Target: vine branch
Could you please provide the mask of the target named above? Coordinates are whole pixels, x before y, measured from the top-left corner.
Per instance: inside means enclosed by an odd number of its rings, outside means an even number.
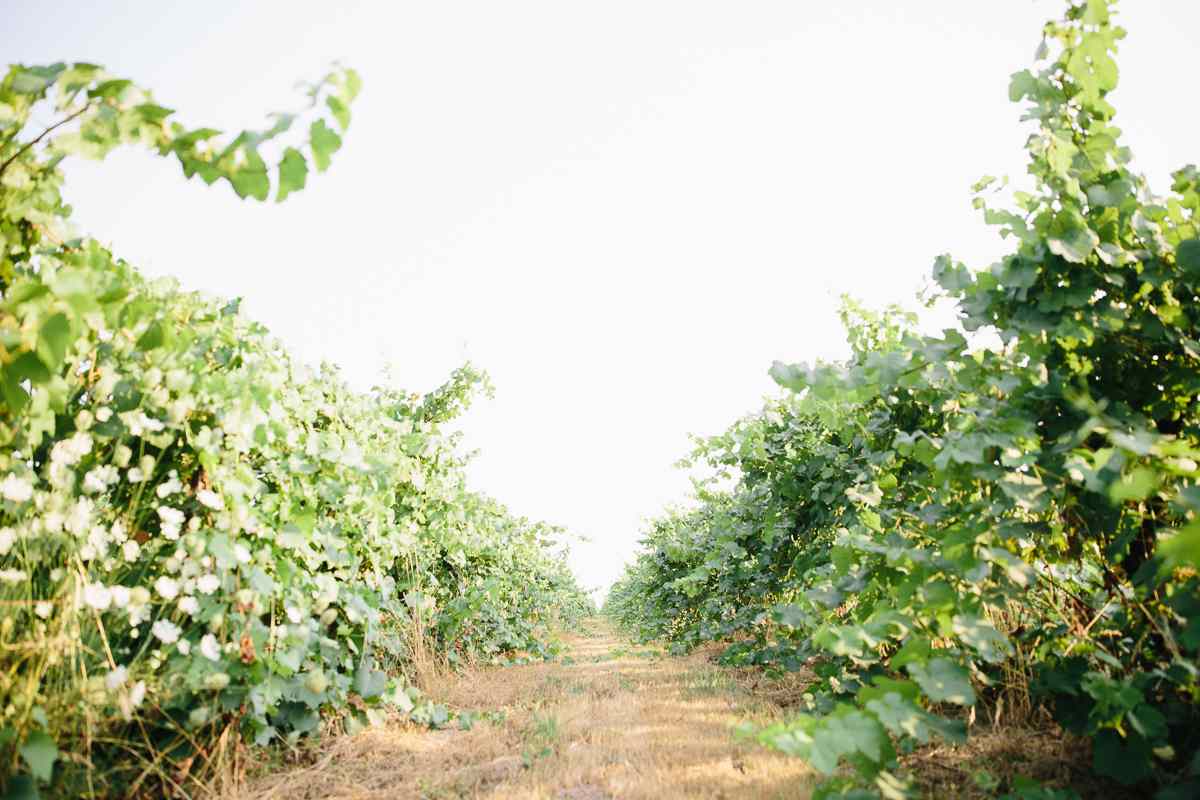
[[[87,103],[75,112],[56,123],[43,130],[38,136],[28,142],[14,153],[0,165],[0,176],[2,176],[6,169],[18,158],[42,140],[53,131],[77,118],[92,107],[92,103]]]

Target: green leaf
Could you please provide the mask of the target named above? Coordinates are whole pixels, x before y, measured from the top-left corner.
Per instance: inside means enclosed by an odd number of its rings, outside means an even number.
[[[779,361],[775,361],[769,371],[770,376],[776,383],[797,393],[803,391],[808,385],[804,375],[806,371],[796,365],[791,365]]]
[[[2,370],[0,374],[0,393],[7,408],[14,413],[19,413],[26,407],[30,399],[29,395],[21,385],[20,379],[10,370]]]
[[[321,173],[329,167],[332,154],[340,148],[342,142],[340,136],[326,125],[324,120],[319,119],[311,124],[310,131],[310,144],[317,169]]]
[[[31,732],[20,749],[20,754],[29,767],[35,778],[44,782],[50,782],[52,775],[53,767],[59,756],[59,751],[53,738],[45,732],[39,730]]]
[[[919,687],[912,681],[900,679],[894,679],[883,676],[874,676],[871,684],[860,688],[856,696],[860,703],[864,703],[869,700],[881,698],[890,693],[898,694],[902,699],[914,702],[918,699],[920,692]]]
[[[1104,25],[1109,22],[1109,18],[1108,0],[1087,0],[1087,4],[1083,19],[1083,23],[1091,25]]]
[[[235,568],[238,564],[232,543],[228,535],[221,533],[213,535],[208,541],[207,549],[221,569],[228,569]]]
[[[1159,483],[1159,476],[1154,470],[1143,467],[1138,467],[1128,473],[1122,475],[1109,486],[1109,497],[1115,503],[1120,503],[1131,500],[1143,500],[1157,490]]]
[[[39,333],[38,353],[42,360],[51,370],[55,371],[62,365],[71,342],[71,325],[66,315],[59,313],[48,318],[43,324]]]
[[[793,604],[781,604],[774,607],[774,616],[777,622],[783,625],[793,628],[802,628],[807,622],[808,616],[800,606]]]
[[[12,74],[11,90],[20,94],[29,94],[34,95],[38,94],[47,88],[54,82],[57,73],[51,72],[45,68],[37,68],[33,69],[18,69]]]
[[[238,196],[244,199],[248,196],[260,201],[265,201],[268,197],[270,189],[270,183],[265,163],[259,154],[251,147],[247,146],[244,150],[244,162],[228,178]]]
[[[883,498],[883,494],[879,487],[873,484],[859,484],[846,488],[844,491],[845,496],[851,501],[873,507],[878,506]],[[877,528],[874,524],[868,527]]]
[[[149,123],[158,124],[175,112],[171,109],[151,103],[144,103],[133,108],[139,116]]]
[[[1154,707],[1143,703],[1127,713],[1126,717],[1134,729],[1148,741],[1153,742],[1164,739],[1168,735],[1168,730],[1165,716]]]
[[[343,132],[349,127],[351,116],[349,107],[341,100],[331,95],[326,98],[326,102]]]
[[[88,92],[89,97],[95,98],[114,99],[118,98],[124,91],[132,86],[132,81],[125,79],[115,79],[102,82]]]
[[[1027,69],[1011,75],[1009,90],[1009,97],[1012,102],[1018,102],[1022,99],[1028,96],[1032,98],[1037,96],[1037,80]]]
[[[1046,507],[1046,488],[1041,479],[1031,474],[1013,471],[1005,474],[1004,478],[998,482],[998,486],[1005,494],[1016,502],[1018,506],[1027,511],[1040,511]]]
[[[925,712],[896,692],[888,692],[880,698],[869,700],[865,705],[866,709],[873,713],[884,727],[896,734],[906,734],[913,737],[922,743],[929,742],[931,730],[925,721]]]
[[[5,374],[18,382],[27,380],[35,386],[44,383],[50,379],[52,373],[34,352],[26,351],[17,357],[5,370]]]
[[[136,345],[137,349],[144,351],[154,350],[162,346],[165,341],[165,335],[163,327],[159,321],[155,319],[137,340]]]
[[[930,641],[926,638],[918,636],[909,636],[890,660],[891,665],[898,669],[913,663],[925,662],[933,651]]]
[[[10,778],[6,789],[0,800],[40,800],[40,796],[35,782],[30,775],[15,775]]]
[[[1046,241],[1048,247],[1052,252],[1073,263],[1084,263],[1100,243],[1099,236],[1089,228],[1080,226],[1067,229],[1056,235],[1049,236]]]
[[[277,202],[282,202],[290,193],[301,190],[305,187],[308,170],[307,162],[303,155],[296,148],[288,147],[285,151],[279,166],[279,184],[277,196]]]
[[[1013,650],[1006,636],[994,627],[991,622],[982,617],[973,615],[956,615],[953,619],[953,630],[963,643],[974,648],[987,662],[998,663],[1004,661]]]
[[[1185,565],[1200,567],[1200,521],[1194,521],[1164,541],[1159,546],[1159,552],[1163,557],[1167,569]]]
[[[387,689],[388,677],[384,672],[374,668],[364,653],[364,658],[361,660],[355,675],[355,691],[364,699],[370,699],[380,696]]]
[[[276,663],[284,668],[282,674],[289,676],[299,671],[304,657],[304,649],[301,647],[294,647],[286,649],[280,649],[275,652],[275,659]]]
[[[833,774],[841,757],[857,753],[880,765],[891,752],[891,744],[882,726],[875,718],[857,710],[851,710],[826,717],[812,732],[813,740],[809,754],[809,761],[814,768],[826,774]]]
[[[965,720],[944,718],[927,712],[925,722],[933,732],[945,741],[951,744],[964,744],[967,740],[967,729]]]
[[[343,73],[344,79],[344,89],[343,98],[346,103],[352,102],[361,91],[362,81],[357,71],[351,68],[346,68]]]
[[[1093,768],[1097,774],[1110,777],[1124,785],[1130,786],[1148,778],[1153,774],[1153,750],[1141,736],[1133,734],[1124,739],[1113,729],[1102,729],[1093,740]]]
[[[912,663],[907,666],[908,672],[917,682],[930,700],[934,702],[948,702],[960,705],[969,706],[975,704],[976,698],[965,668],[949,659],[935,658],[926,664]]]
[[[399,682],[396,683],[392,690],[388,692],[386,697],[383,698],[385,702],[395,706],[403,713],[411,712],[415,706],[412,698]]]
[[[932,273],[933,280],[948,292],[957,293],[968,287],[972,284],[972,277],[969,271],[963,264],[955,262],[948,256],[943,255],[936,258]]]
[[[1176,249],[1176,263],[1192,280],[1200,276],[1200,239],[1194,238],[1180,242]]]

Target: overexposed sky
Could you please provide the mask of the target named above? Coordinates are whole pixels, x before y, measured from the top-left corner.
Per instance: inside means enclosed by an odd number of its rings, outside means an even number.
[[[295,80],[317,78],[337,58],[358,69],[365,81],[350,131],[331,169],[281,206],[242,203],[229,188],[183,182],[176,164],[129,149],[101,163],[70,162],[66,192],[80,225],[151,274],[174,274],[189,288],[246,299],[243,307],[308,361],[331,360],[358,386],[369,387],[389,362],[403,387],[427,391],[467,357],[491,373],[498,392],[463,421],[470,445],[483,451],[471,470],[475,484],[522,514],[563,524],[592,540],[574,549],[574,567],[588,585],[607,585],[635,549],[641,519],[688,495],[689,481],[671,465],[689,449],[688,433],[716,434],[775,388],[766,373],[772,361],[832,358],[844,354],[835,298],[846,291],[871,304],[909,302],[941,251],[984,267],[1005,249],[970,207],[968,186],[983,174],[1023,175],[1020,109],[1007,101],[1008,76],[1029,65],[1044,21],[1064,8],[1057,0],[668,1],[310,2],[0,0],[0,50],[6,62],[92,61],[148,87],[186,123],[234,129],[259,126],[265,112],[296,107]],[[1200,110],[1188,90],[1200,49],[1200,4],[1192,0],[1125,0],[1118,118],[1143,170],[1165,191],[1168,171],[1200,158]]]

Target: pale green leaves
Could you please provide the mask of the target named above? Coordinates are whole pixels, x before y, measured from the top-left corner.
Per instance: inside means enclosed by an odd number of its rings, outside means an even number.
[[[829,652],[839,656],[860,657],[867,655],[881,643],[882,639],[861,626],[830,625],[813,634],[813,642]]]
[[[1084,24],[1091,25],[1104,25],[1109,22],[1110,16],[1108,5],[1108,0],[1087,0],[1086,8],[1083,19]]]
[[[342,130],[348,129],[350,122],[350,109],[342,100],[334,96],[328,96],[326,102]]]
[[[279,184],[277,201],[282,202],[292,192],[302,190],[305,186],[308,173],[308,165],[302,154],[294,148],[288,147],[285,151],[279,167]]]
[[[966,669],[960,665],[946,658],[935,658],[925,663],[912,663],[907,666],[908,672],[919,685],[929,699],[934,702],[947,702],[967,706],[973,705],[977,700]]]
[[[70,321],[64,313],[56,313],[44,321],[39,332],[39,338],[37,352],[39,357],[50,370],[56,370],[62,365],[70,345],[72,337],[72,329]]]
[[[40,730],[35,730],[29,734],[25,742],[20,749],[21,756],[30,769],[34,777],[43,782],[49,782],[52,776],[53,767],[59,757],[59,751],[53,738],[45,732]]]
[[[1047,490],[1042,480],[1035,475],[1023,472],[1012,471],[1005,474],[1002,480],[997,484],[1003,493],[1016,502],[1019,507],[1027,511],[1039,511],[1045,508],[1047,503]]]
[[[1067,72],[1077,80],[1084,93],[1085,100],[1095,103],[1105,94],[1116,88],[1118,81],[1118,67],[1109,52],[1115,48],[1115,38],[1111,32],[1103,33],[1088,32],[1083,35],[1081,43],[1073,49],[1067,64]]]
[[[1086,223],[1076,215],[1062,215],[1055,223],[1046,240],[1047,246],[1052,252],[1068,261],[1075,263],[1084,263],[1100,243],[1100,238]]]
[[[1028,70],[1023,70],[1012,75],[1009,87],[1009,97],[1012,102],[1017,102],[1027,97],[1035,100],[1039,89],[1038,79]]]
[[[773,609],[775,620],[782,625],[794,628],[800,628],[810,621],[811,618],[809,614],[799,606],[795,604],[782,604],[777,606]]]
[[[943,289],[953,294],[957,294],[973,284],[973,280],[969,270],[961,263],[955,261],[945,254],[937,257],[932,272],[932,277]]]
[[[860,710],[843,705],[834,714],[821,718],[802,715],[793,723],[768,729],[759,734],[760,739],[787,753],[803,758],[815,769],[827,775],[836,771],[842,758],[849,756],[860,755],[880,765],[895,755],[885,729],[875,717]]]
[[[270,191],[270,179],[267,172],[266,164],[255,149],[247,147],[245,151],[244,162],[228,175],[231,184],[238,195],[243,198],[248,196],[260,201],[266,200]]]
[[[1179,243],[1175,252],[1176,263],[1193,282],[1200,277],[1200,239],[1192,238]]]
[[[916,705],[912,700],[895,691],[891,691],[865,702],[865,708],[874,715],[884,727],[894,734],[911,736],[922,744],[927,743],[936,735],[952,743],[962,743],[966,738],[964,726],[935,716]]]
[[[62,63],[47,67],[16,68],[11,75],[9,85],[12,91],[17,93],[35,95],[39,94],[51,86],[64,68]]]
[[[984,660],[993,663],[1001,663],[1012,653],[1012,648],[1006,636],[999,631],[990,621],[980,616],[968,614],[959,614],[952,619],[952,628],[954,632],[964,644],[975,649]]]
[[[99,99],[112,100],[116,101],[121,99],[122,95],[129,89],[133,87],[132,81],[125,79],[110,79],[98,83],[92,88],[88,90],[88,98]]]
[[[275,123],[263,130],[240,132],[226,146],[218,143],[220,132],[209,128],[190,129],[169,120],[175,112],[152,101],[149,94],[126,79],[112,79],[98,67],[79,64],[68,69],[61,65],[13,70],[6,80],[13,91],[34,94],[48,93],[57,88],[63,112],[79,119],[78,130],[67,129],[46,142],[51,152],[101,158],[117,145],[129,143],[148,145],[162,155],[172,154],[178,158],[187,177],[198,175],[209,185],[224,177],[239,197],[267,201],[274,184],[278,201],[305,187],[309,164],[299,148],[307,146],[318,171],[325,171],[342,143],[341,135],[320,116],[321,111],[331,116],[342,133],[350,126],[350,106],[362,85],[354,70],[339,68],[309,89],[312,106],[307,114],[284,113],[271,115]],[[308,141],[284,146],[277,167],[269,167],[270,143],[281,144],[300,116],[309,116]],[[74,99],[85,89],[86,103]]]
[[[785,363],[780,361],[775,361],[770,369],[769,374],[776,383],[795,392],[801,392],[808,386],[807,371],[803,366]]]
[[[357,71],[351,68],[343,68],[339,74],[342,89],[341,98],[347,105],[353,102],[357,97],[362,87],[362,81]]]
[[[19,72],[12,79],[12,90],[18,92],[23,95],[35,95],[39,92],[47,88],[50,84],[54,83],[54,79],[29,71]]]
[[[341,147],[342,142],[341,138],[337,133],[327,126],[324,120],[316,120],[310,128],[310,144],[317,169],[320,173],[328,168],[331,162],[331,155]]]
[[[355,691],[364,699],[372,699],[383,695],[388,686],[388,675],[377,668],[368,648],[363,653],[355,673],[354,680]]]
[[[168,117],[175,112],[171,109],[152,103],[144,103],[135,107],[134,111],[144,120],[151,123],[162,123]]]
[[[878,485],[872,483],[870,484],[857,484],[847,488],[844,492],[845,496],[851,501],[873,507],[879,505],[883,498],[883,493]]]
[[[1165,568],[1171,568],[1185,566],[1200,567],[1200,520],[1187,525],[1160,544],[1159,550],[1164,559]]]
[[[1079,150],[1073,140],[1067,135],[1059,133],[1051,133],[1042,137],[1039,143],[1043,157],[1052,174],[1065,181],[1073,179],[1072,169],[1075,157]],[[1078,221],[1072,218],[1065,223],[1061,223],[1064,229],[1072,229],[1078,225]]]
[[[827,774],[833,773],[841,756],[860,753],[876,763],[883,761],[885,751],[890,750],[890,744],[879,722],[870,716],[858,711],[849,711],[843,714],[829,717],[822,729],[816,732],[810,755],[810,761],[815,768]]]
[[[270,178],[254,144],[283,134],[291,127],[296,115],[279,115],[277,124],[268,131],[250,138],[245,148],[245,161],[229,179],[240,196],[266,201],[270,191]],[[326,105],[343,132],[348,128],[350,121],[350,103],[357,94],[361,82],[352,69],[329,76],[324,83],[334,87],[337,94],[326,95]],[[290,145],[284,151],[278,169],[276,201],[281,203],[291,194],[305,188],[309,171],[308,161],[299,149]],[[330,166],[333,154],[342,146],[342,137],[321,118],[312,121],[308,130],[309,137],[308,144],[313,162],[318,172],[323,172]]]
[[[1144,499],[1156,491],[1159,485],[1159,476],[1157,472],[1146,467],[1137,467],[1123,474],[1109,486],[1109,497],[1115,503],[1121,503],[1132,500],[1139,501]]]

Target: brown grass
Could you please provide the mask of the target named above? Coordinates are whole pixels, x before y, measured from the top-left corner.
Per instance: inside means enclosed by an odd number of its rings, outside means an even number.
[[[818,776],[801,761],[735,738],[734,728],[741,723],[769,724],[796,710],[813,677],[809,672],[770,678],[757,668],[726,668],[712,663],[724,646],[711,644],[682,657],[631,645],[600,620],[568,640],[572,660],[503,667],[478,667],[454,674],[430,659],[420,671],[421,686],[434,699],[460,711],[475,710],[492,716],[469,730],[433,731],[400,721],[353,736],[331,735],[291,763],[221,796],[234,800],[348,800],[494,798],[577,800],[703,798],[808,798]],[[964,746],[931,744],[901,758],[900,773],[912,775],[928,797],[983,799],[1010,788],[1016,775],[1078,790],[1084,798],[1109,798],[1112,787],[1090,775],[1090,749],[1084,740],[1064,735],[1044,712],[1035,713],[1022,702],[1020,675],[1014,675],[1012,685],[991,699]]]
[[[593,628],[569,639],[573,662],[476,669],[466,674],[427,676],[429,695],[455,708],[503,713],[503,720],[478,722],[471,730],[428,731],[400,722],[352,736],[331,737],[311,764],[258,778],[230,798],[245,800],[373,800],[409,798],[499,798],[589,800],[608,798],[807,798],[814,773],[800,761],[736,740],[732,729],[741,722],[765,724],[782,716],[780,704],[750,692],[732,671],[712,664],[704,650],[685,657],[666,657],[653,650],[631,648],[603,623],[593,623]]]
[[[1012,789],[1014,780],[1018,776],[1035,780],[1049,788],[1071,788],[1086,800],[1107,800],[1114,797],[1134,797],[1139,795],[1094,775],[1091,769],[1091,747],[1086,739],[1068,734],[1049,720],[1032,721],[1028,723],[993,726],[972,725],[967,743],[957,746],[933,743],[901,758],[902,769],[910,772],[929,797],[968,800],[983,800]]]

